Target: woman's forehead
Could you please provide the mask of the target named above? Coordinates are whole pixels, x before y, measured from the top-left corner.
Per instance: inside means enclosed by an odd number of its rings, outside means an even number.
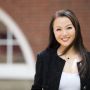
[[[59,17],[54,20],[54,24],[52,25],[56,26],[60,26],[58,27],[66,26],[64,27],[72,25],[72,23],[69,18],[65,17]]]

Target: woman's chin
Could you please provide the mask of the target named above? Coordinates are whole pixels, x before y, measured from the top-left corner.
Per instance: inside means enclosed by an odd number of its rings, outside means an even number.
[[[71,44],[62,44],[61,46],[66,48],[67,47]]]

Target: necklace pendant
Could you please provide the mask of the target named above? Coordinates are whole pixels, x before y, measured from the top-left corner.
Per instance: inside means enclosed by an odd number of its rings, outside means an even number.
[[[69,57],[66,59],[71,59]]]

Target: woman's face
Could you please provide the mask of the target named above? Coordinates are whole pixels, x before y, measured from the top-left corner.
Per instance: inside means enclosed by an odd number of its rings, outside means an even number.
[[[72,43],[75,38],[75,28],[69,18],[65,17],[59,17],[55,19],[53,26],[54,34],[56,39],[58,43],[61,43],[59,44],[63,47],[67,47]]]

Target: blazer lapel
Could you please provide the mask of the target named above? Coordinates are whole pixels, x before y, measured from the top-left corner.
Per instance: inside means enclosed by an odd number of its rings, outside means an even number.
[[[62,72],[63,68],[65,63],[63,59],[62,61],[58,56],[54,54],[54,55],[51,56],[51,62],[49,68],[49,79],[48,77],[49,81],[48,79],[49,83],[49,84],[52,89],[53,90],[58,90],[59,86],[59,84]]]

